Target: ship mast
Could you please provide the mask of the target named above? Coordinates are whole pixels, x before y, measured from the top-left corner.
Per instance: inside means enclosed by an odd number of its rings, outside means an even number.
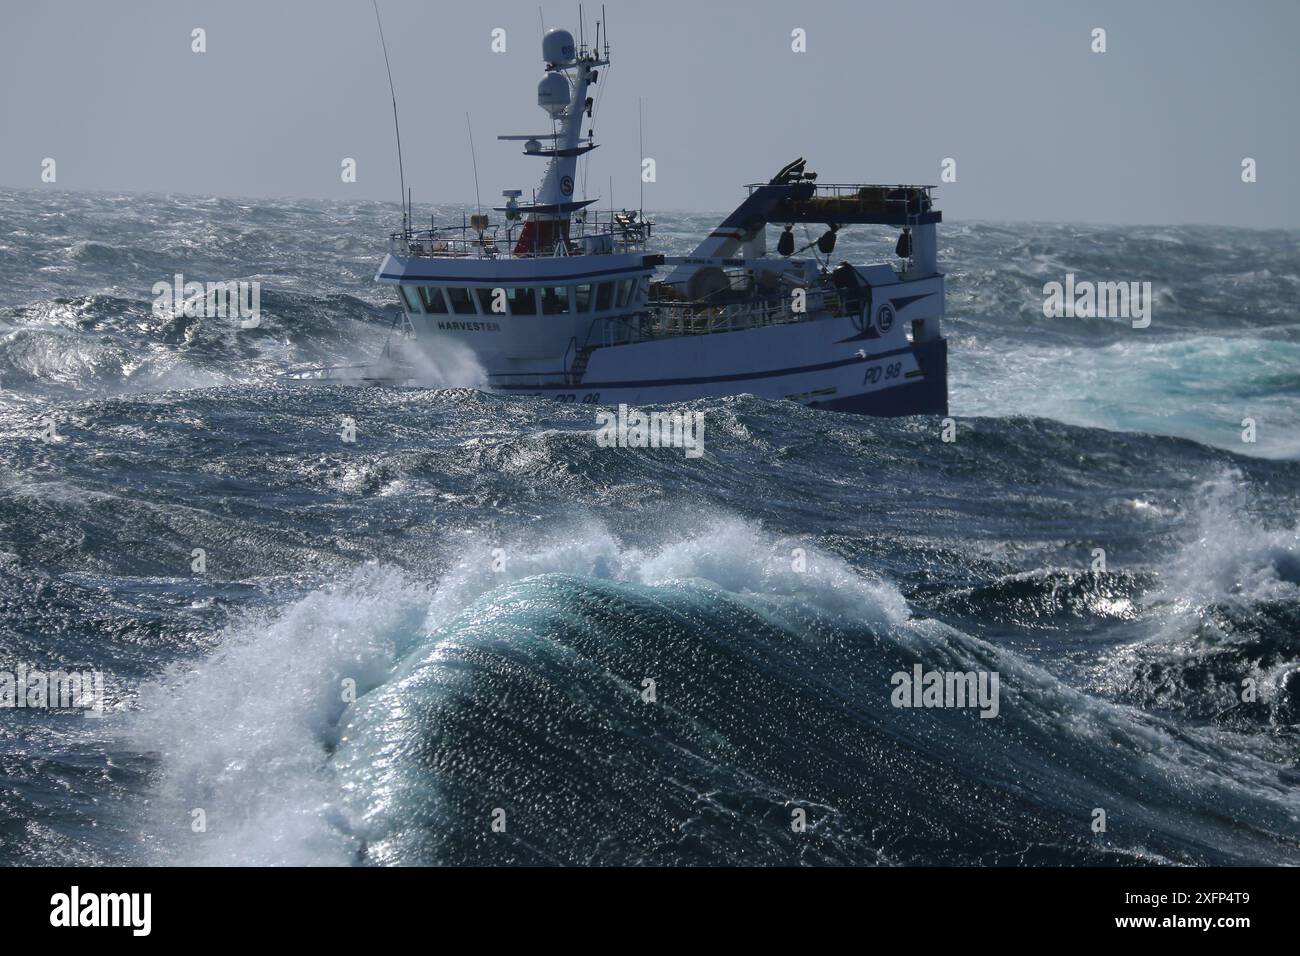
[[[546,134],[499,135],[500,140],[524,140],[524,155],[544,157],[550,160],[534,201],[523,204],[512,201],[505,206],[496,208],[511,217],[525,216],[525,225],[514,251],[516,255],[563,254],[572,214],[596,200],[573,200],[577,158],[597,147],[590,137],[586,143],[580,142],[583,117],[590,118],[593,104],[587,90],[598,82],[600,68],[608,65],[608,43],[603,51],[576,46],[572,34],[564,29],[551,29],[543,37],[543,54],[546,70],[538,85],[538,105],[552,117],[553,132]]]

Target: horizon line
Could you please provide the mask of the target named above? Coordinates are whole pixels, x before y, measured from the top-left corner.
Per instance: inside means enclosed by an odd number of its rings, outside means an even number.
[[[244,203],[256,203],[260,201],[290,201],[346,204],[367,203],[392,208],[400,219],[402,205],[385,199],[359,197],[349,198],[300,195],[244,195],[192,192],[184,190],[165,191],[132,189],[79,188],[46,184],[39,186],[16,186],[0,183],[0,190],[34,194],[47,193],[95,196],[138,196],[165,199],[173,197],[200,199],[221,199]],[[980,223],[1014,225],[1080,225],[1117,228],[1138,228],[1185,227],[1230,229],[1255,232],[1300,232],[1300,225],[1242,225],[1191,220],[1175,222],[1133,221],[1126,222],[1086,219],[1032,219],[946,218],[941,225],[949,223]],[[662,207],[648,210],[656,214],[685,215],[714,215],[725,218],[733,209],[691,209]],[[474,202],[459,201],[429,201],[426,205],[474,207]]]

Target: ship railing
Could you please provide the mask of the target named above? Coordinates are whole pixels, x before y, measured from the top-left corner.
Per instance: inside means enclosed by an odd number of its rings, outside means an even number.
[[[826,288],[815,287],[807,290],[806,307],[803,311],[794,310],[794,298],[786,296],[769,297],[737,303],[711,304],[706,301],[687,301],[657,300],[652,302],[651,320],[645,325],[645,333],[652,337],[713,334],[808,321],[825,314],[842,315],[845,311],[844,301],[837,292]]]
[[[605,347],[643,341],[650,337],[648,331],[653,323],[653,316],[648,310],[640,312],[595,320],[589,329],[585,340],[587,348],[598,346]]]
[[[534,251],[516,255],[515,250],[523,225],[517,222],[490,224],[481,230],[468,223],[417,230],[409,228],[389,234],[389,251],[396,255],[429,258],[511,259],[645,251],[654,223],[626,213],[616,213],[603,219],[596,213],[586,220],[578,219],[571,223],[567,239],[559,238]]]
[[[846,313],[845,301],[839,293],[827,287],[808,288],[806,311],[794,311],[790,297],[776,297],[718,306],[702,302],[652,300],[646,303],[648,310],[593,320],[580,347],[577,337],[571,337],[556,371],[491,373],[488,379],[498,387],[535,387],[559,384],[574,386],[579,384],[586,367],[586,357],[595,348],[627,344],[659,338],[710,334],[809,321],[829,313],[838,316]]]
[[[774,222],[783,220],[852,223],[886,223],[902,225],[914,225],[920,222],[937,220],[939,213],[934,209],[933,190],[938,187],[930,184],[890,184],[800,183],[801,189],[812,185],[812,192],[807,197],[782,199],[772,211]],[[770,184],[748,184],[749,192]]]
[[[932,200],[932,191],[938,187],[933,184],[877,184],[855,183],[814,183],[812,198],[849,199],[853,198],[870,199],[877,197],[890,197],[890,201],[905,201],[908,197],[920,195]],[[771,184],[763,183],[751,183],[746,186],[750,193],[757,189]]]

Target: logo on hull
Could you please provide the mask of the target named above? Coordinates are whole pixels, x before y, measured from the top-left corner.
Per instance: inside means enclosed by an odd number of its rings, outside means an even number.
[[[875,325],[881,335],[885,335],[893,328],[895,320],[895,313],[892,307],[888,302],[879,307],[876,313],[876,318]]]

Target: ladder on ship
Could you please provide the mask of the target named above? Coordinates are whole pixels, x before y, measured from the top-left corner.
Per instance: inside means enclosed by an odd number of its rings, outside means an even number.
[[[566,355],[566,379],[569,384],[575,385],[580,384],[585,374],[589,359],[596,346],[590,346],[579,348],[575,336],[570,342]],[[573,355],[571,359],[567,359],[569,355]]]

